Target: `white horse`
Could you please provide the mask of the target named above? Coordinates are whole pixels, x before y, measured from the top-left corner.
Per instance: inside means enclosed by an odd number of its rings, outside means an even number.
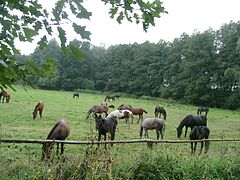
[[[158,140],[160,135],[161,135],[161,139],[163,139],[165,128],[165,124],[163,120],[158,118],[147,118],[143,120],[140,126],[140,138],[142,138],[143,130],[144,132],[144,137],[147,138],[148,138],[148,132],[146,131],[151,130],[155,129],[156,130],[157,138]]]
[[[133,124],[133,113],[129,110],[115,110],[111,112],[107,117],[107,119],[113,116],[114,116],[119,119],[125,119],[127,124],[128,122],[129,124],[129,118],[131,118]]]

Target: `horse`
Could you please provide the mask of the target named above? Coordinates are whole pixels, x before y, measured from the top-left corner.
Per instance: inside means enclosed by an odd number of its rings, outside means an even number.
[[[74,93],[73,96],[73,98],[76,98],[74,97],[79,98],[79,93]]]
[[[198,115],[202,113],[203,112],[205,112],[206,117],[209,111],[209,108],[207,107],[200,107],[197,109],[197,113]]]
[[[190,140],[195,140],[208,139],[210,132],[209,128],[205,126],[194,126],[190,133],[189,138],[190,136]],[[193,142],[191,142],[191,150],[192,154],[194,154],[196,150],[197,142],[194,142],[195,144],[193,148]],[[205,153],[207,153],[207,152],[209,148],[209,141],[205,141]],[[203,144],[204,142],[201,142],[200,154],[201,154],[203,146]]]
[[[207,126],[207,117],[203,115],[199,115],[195,116],[191,115],[186,116],[183,120],[182,120],[177,128],[177,137],[180,138],[181,136],[183,127],[185,126],[185,138],[186,136],[188,127],[190,127],[192,130],[194,126]]]
[[[119,95],[115,95],[115,98],[118,99],[122,96]]]
[[[68,122],[64,119],[60,119],[51,130],[47,137],[48,140],[64,140],[69,136],[70,132],[70,130]],[[43,161],[45,157],[49,158],[50,156],[51,149],[53,148],[53,143],[44,143],[42,149],[42,159]],[[63,154],[64,150],[64,143],[61,143],[61,155]],[[59,147],[59,143],[57,143],[57,155],[58,153]]]
[[[121,110],[125,110],[126,109],[131,111],[132,107],[131,105],[123,104],[122,104],[116,109]]]
[[[111,112],[107,117],[107,119],[113,116],[114,116],[119,119],[125,119],[127,124],[128,121],[129,123],[129,118],[130,118],[132,119],[132,123],[133,123],[133,113],[129,110],[115,110]]]
[[[34,110],[32,114],[33,114],[33,118],[34,120],[37,116],[38,111],[39,111],[39,115],[41,119],[42,118],[42,114],[44,107],[44,103],[40,101],[41,102],[38,102],[34,109]]]
[[[111,101],[109,100],[115,101],[115,95],[107,95],[104,101],[108,101],[106,100]]]
[[[115,134],[117,126],[117,120],[115,116],[111,116],[110,118],[104,119],[103,119],[100,114],[99,117],[96,113],[95,116],[96,128],[98,131],[98,141],[102,140],[101,139],[101,135],[104,135],[104,141],[106,141],[106,134],[109,133],[110,133],[111,137],[110,135],[110,140],[114,140],[115,136]],[[112,142],[111,145],[112,146],[113,146]],[[106,149],[106,145],[105,143],[105,147]]]
[[[10,93],[5,91],[1,91],[0,96],[0,102],[2,98],[2,103],[4,103],[4,99],[6,103],[9,103],[10,97]]]
[[[99,105],[95,105],[91,107],[87,113],[87,116],[86,121],[92,113],[93,114],[95,115],[97,113],[105,113],[106,118],[108,114],[108,112],[107,114],[109,107],[108,109],[107,103],[102,103]]]
[[[161,135],[161,139],[163,139],[165,128],[165,124],[163,120],[158,118],[145,118],[142,122],[140,126],[140,138],[142,138],[142,134],[144,129],[144,135],[145,139],[147,137],[148,139],[148,132],[146,131],[151,130],[155,129],[156,130],[157,138],[158,139],[159,139],[159,135]]]
[[[155,112],[155,117],[157,118],[161,118],[161,114],[163,114],[163,117],[165,121],[167,116],[166,110],[162,107],[158,106],[157,106],[155,108],[154,114]]]
[[[141,108],[131,108],[131,110],[134,116],[135,115],[139,115],[139,118],[137,122],[138,124],[141,119],[142,122],[143,118],[143,113],[147,113],[147,111]]]

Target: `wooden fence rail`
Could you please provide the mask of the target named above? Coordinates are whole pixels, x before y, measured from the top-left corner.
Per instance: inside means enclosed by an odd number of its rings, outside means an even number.
[[[109,143],[117,144],[121,144],[140,143],[182,143],[199,142],[203,142],[207,141],[212,142],[240,142],[240,139],[212,139],[194,140],[161,140],[143,139],[124,140],[105,141],[78,141],[64,140],[66,141],[60,140],[55,140],[29,139],[6,139],[0,138],[0,143],[26,143],[35,144],[54,143],[74,144],[83,144],[87,145],[102,144],[111,144]]]

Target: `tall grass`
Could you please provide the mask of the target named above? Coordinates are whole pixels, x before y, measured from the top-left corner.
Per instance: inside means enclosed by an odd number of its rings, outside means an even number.
[[[221,143],[211,143],[209,152],[206,154],[192,156],[190,153],[190,144],[154,144],[152,149],[148,149],[145,143],[120,145],[116,145],[106,150],[102,147],[83,145],[65,145],[65,152],[64,157],[56,157],[51,161],[44,162],[40,161],[41,157],[41,145],[35,144],[0,144],[0,179],[237,179],[240,175],[240,147],[239,143]],[[72,99],[73,92],[40,90],[30,88],[26,91],[20,87],[16,87],[16,92],[11,91],[11,99],[9,104],[0,104],[0,138],[27,138],[45,139],[50,130],[58,119],[64,117],[69,121],[71,130],[68,140],[97,140],[97,134],[95,127],[94,119],[91,118],[86,121],[86,113],[92,105],[98,104],[104,100],[105,94],[81,92],[79,99]],[[153,111],[156,105],[161,105],[166,108],[168,115],[166,122],[166,126],[165,139],[176,139],[176,132],[175,128],[184,117],[189,114],[196,114],[197,107],[179,104],[173,101],[145,97],[138,99],[131,97],[124,96],[115,102],[108,102],[116,107],[123,103],[130,104],[135,107],[141,107],[149,112],[143,117],[154,117]],[[240,128],[239,124],[240,116],[240,112],[211,108],[209,112],[208,121],[208,125],[211,131],[210,138],[240,138]],[[116,140],[135,139],[139,138],[139,125],[136,117],[133,124],[128,125],[120,120],[118,124],[116,135]],[[44,102],[45,106],[42,120],[38,116],[34,121],[32,118],[32,112],[36,103],[40,100]],[[156,135],[154,131],[149,131],[149,137],[156,140]]]

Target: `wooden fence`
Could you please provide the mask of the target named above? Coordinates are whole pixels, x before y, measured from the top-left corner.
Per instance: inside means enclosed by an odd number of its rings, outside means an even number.
[[[207,141],[212,142],[240,142],[240,140],[239,138],[235,139],[212,139],[194,140],[161,140],[143,139],[124,140],[105,141],[82,141],[64,140],[66,141],[60,140],[51,140],[33,139],[7,139],[1,138],[0,141],[0,143],[22,143],[35,144],[54,143],[74,144],[90,145],[99,144],[111,144],[109,143],[118,144],[122,144],[141,143],[182,143],[199,142],[203,142]]]

